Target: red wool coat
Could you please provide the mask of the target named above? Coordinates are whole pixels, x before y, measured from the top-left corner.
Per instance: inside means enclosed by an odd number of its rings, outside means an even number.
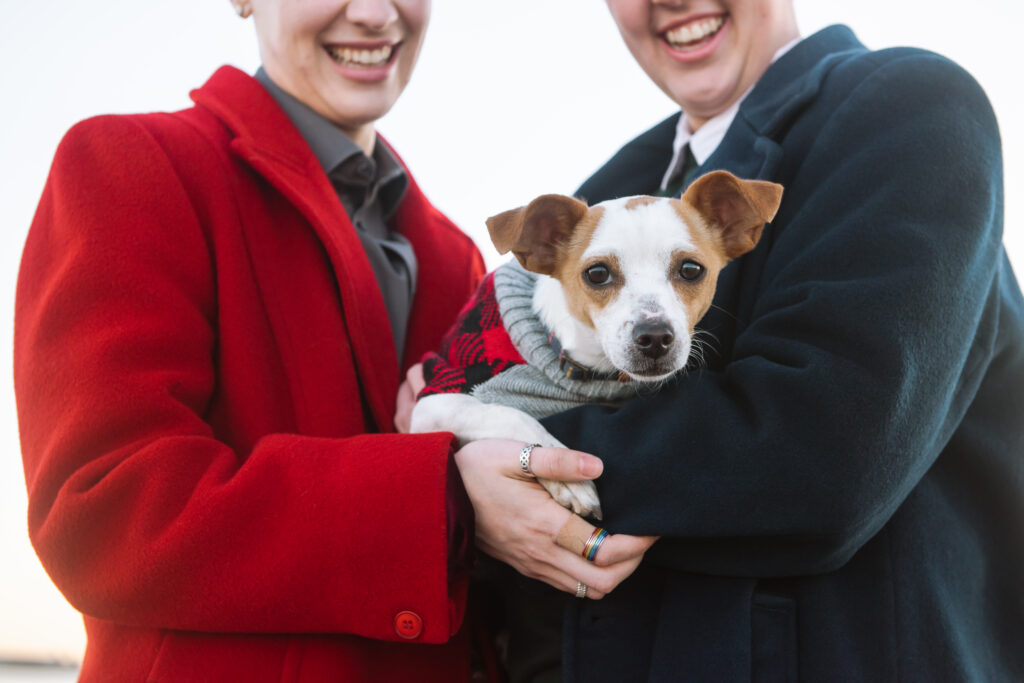
[[[81,679],[88,681],[243,681],[458,680],[467,678],[467,638],[461,630],[468,577],[447,574],[445,481],[452,439],[448,434],[390,434],[399,369],[381,293],[356,234],[312,152],[260,84],[238,70],[223,68],[192,96],[197,106],[178,113],[95,118],[75,126],[61,144],[25,247],[16,302],[15,377],[33,543],[48,572],[73,605],[84,613],[89,641]],[[403,367],[437,345],[484,272],[475,245],[429,204],[413,182],[394,220],[415,249],[420,266]]]

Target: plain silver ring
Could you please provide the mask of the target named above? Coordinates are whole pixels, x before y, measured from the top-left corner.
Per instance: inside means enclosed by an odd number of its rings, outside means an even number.
[[[530,459],[532,450],[536,447],[540,447],[540,444],[535,443],[524,446],[520,453],[520,466],[523,473],[529,475],[533,475],[530,465]]]
[[[583,599],[586,598],[588,587],[587,585],[579,581],[577,583],[576,595],[574,596],[579,599]]]

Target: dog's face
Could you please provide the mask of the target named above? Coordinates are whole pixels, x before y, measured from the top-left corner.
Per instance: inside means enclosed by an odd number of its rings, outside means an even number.
[[[558,280],[571,317],[593,331],[605,356],[614,367],[641,381],[660,381],[685,367],[691,350],[694,327],[711,305],[719,272],[728,262],[755,247],[765,222],[772,219],[780,203],[782,186],[764,181],[743,181],[726,172],[715,172],[698,179],[680,199],[637,197],[608,201],[589,208],[582,201],[559,195],[545,195],[520,208],[500,214],[486,221],[493,242],[501,253],[511,251],[525,268]]]

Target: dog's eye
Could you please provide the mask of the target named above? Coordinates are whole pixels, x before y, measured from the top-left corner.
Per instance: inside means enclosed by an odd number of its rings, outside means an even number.
[[[691,282],[696,282],[702,279],[705,273],[705,268],[701,265],[693,261],[684,261],[679,268],[679,274],[682,279]]]
[[[608,285],[611,281],[611,273],[608,267],[603,264],[598,264],[585,269],[584,276],[589,284],[599,286]]]

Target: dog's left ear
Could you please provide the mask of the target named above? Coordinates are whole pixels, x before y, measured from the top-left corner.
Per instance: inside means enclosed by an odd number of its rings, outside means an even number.
[[[733,259],[753,249],[760,238],[764,224],[773,219],[780,205],[783,189],[781,185],[765,181],[743,180],[725,171],[714,171],[701,177],[692,184],[681,198],[696,208],[709,224],[720,231],[724,251],[727,258]]]
[[[500,254],[511,251],[525,269],[550,276],[556,268],[559,247],[568,240],[576,226],[589,209],[582,201],[563,195],[551,194],[538,197],[526,206],[507,211],[487,219],[486,223],[491,239]]]

